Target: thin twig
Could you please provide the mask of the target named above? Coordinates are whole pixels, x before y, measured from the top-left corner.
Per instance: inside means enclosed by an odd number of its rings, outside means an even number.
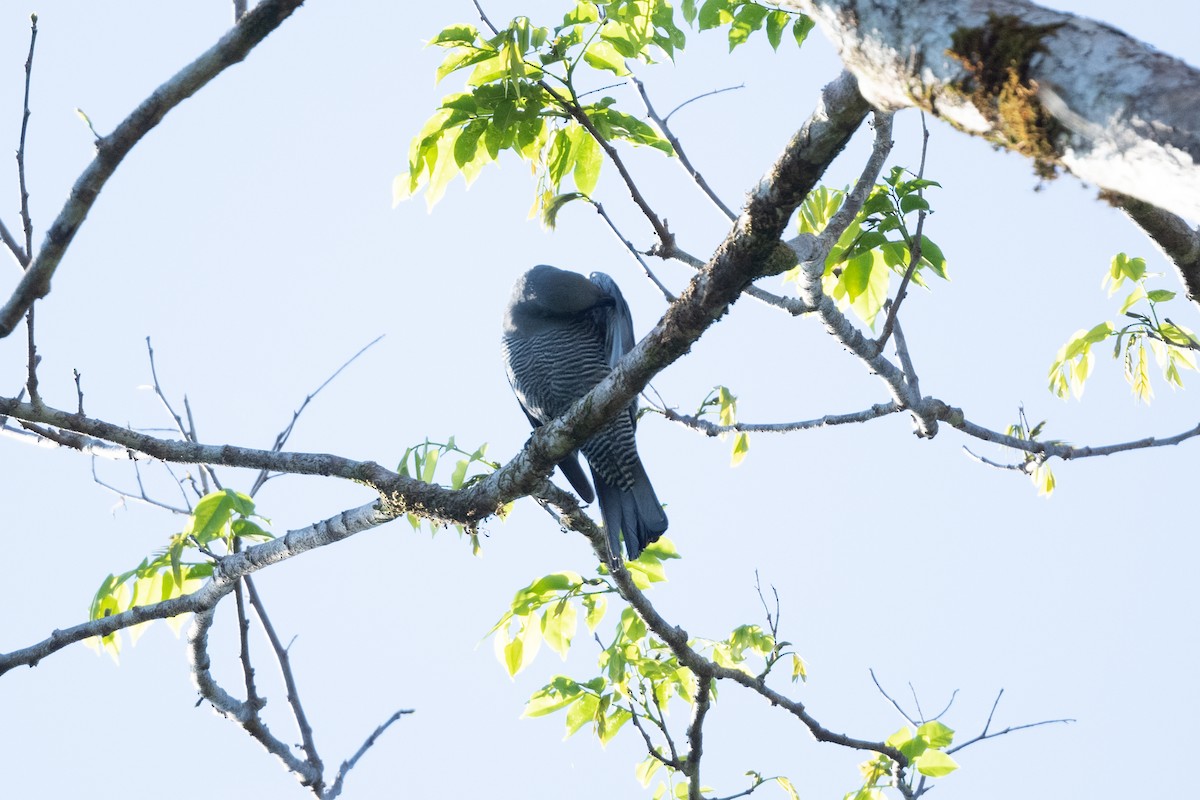
[[[973,738],[947,749],[946,753],[951,754],[977,743],[985,740],[1002,736],[1016,731],[1053,724],[1069,724],[1077,721],[1072,718],[1066,718],[1046,720],[1007,727],[1003,730],[992,733],[988,733],[997,706],[1003,694],[1004,689],[1001,689],[994,702],[983,730],[980,734]]]
[[[720,425],[697,416],[680,414],[672,409],[660,406],[653,409],[669,420],[701,432],[707,436],[714,437],[733,432],[758,433],[783,433],[848,424],[861,423],[902,411],[903,407],[893,401],[874,405],[862,411],[843,414],[831,414],[815,419],[781,423],[748,423],[740,422],[727,425]]]
[[[84,393],[81,386],[81,374],[77,369],[73,369],[74,380],[77,392],[77,413],[81,415],[85,414],[84,405]]]
[[[110,484],[99,478],[96,468],[96,456],[91,459],[91,469],[94,483],[118,496],[123,501],[130,500],[166,510],[176,514],[185,515],[190,514],[190,508],[186,509],[172,506],[167,503],[151,498],[142,490],[138,496]],[[141,486],[139,477],[139,488]]]
[[[342,764],[330,789],[325,795],[326,800],[331,800],[341,793],[344,779],[349,771],[356,765],[358,761],[386,730],[403,716],[414,713],[414,709],[404,709],[396,712],[373,732],[353,756]]]
[[[735,86],[731,86],[706,92],[691,98],[678,105],[662,118],[665,123],[676,113],[690,104],[702,99],[715,95],[727,92],[739,90],[745,88],[745,83]]]
[[[29,210],[29,195],[27,189],[25,166],[25,148],[28,123],[31,116],[30,99],[31,78],[34,53],[38,30],[36,14],[31,14],[30,43],[25,68],[24,102],[18,149],[16,155],[20,196],[20,211],[25,240],[25,253],[31,255],[33,251],[33,233],[31,216]]]
[[[918,724],[881,685],[872,667],[869,671],[872,680],[880,693],[895,709],[907,722],[915,726]]]
[[[721,199],[710,186],[702,175],[692,164],[678,138],[669,127],[667,118],[659,116],[653,106],[643,83],[635,76],[631,74],[628,80],[633,84],[641,98],[647,115],[658,127],[664,136],[674,149],[681,165],[708,199],[723,213],[730,222],[736,221],[736,215]],[[743,88],[744,84],[735,87],[731,87],[701,95],[693,100],[722,92]],[[675,111],[684,106],[680,105]]]
[[[1004,470],[1027,471],[1026,465],[1028,461],[1008,464],[997,462],[975,453],[968,447],[964,445],[962,448],[970,458],[978,462],[991,467]]]
[[[22,270],[28,268],[30,261],[29,257],[22,246],[18,243],[1,219],[0,221],[0,239],[10,252]]]
[[[918,211],[918,219],[914,235],[909,243],[910,261],[898,288],[895,299],[889,306],[883,328],[877,342],[878,349],[882,351],[893,331],[900,305],[905,297],[908,286],[922,257],[921,250],[922,246],[923,226],[928,212],[921,207]],[[923,136],[919,168],[917,176],[918,180],[923,179],[925,169],[928,144],[930,137],[923,110],[920,114]],[[924,198],[924,186],[918,186],[917,197]]]
[[[658,278],[650,268],[638,250],[620,231],[604,209],[599,201],[589,200],[597,212],[606,223],[611,231],[621,242],[637,261],[640,265],[645,275],[659,290],[668,303],[673,302],[676,298]]]
[[[42,401],[38,388],[37,366],[40,362],[40,357],[37,353],[35,338],[35,319],[34,308],[31,306],[26,313],[27,343],[27,375],[26,386],[31,402],[35,405],[41,405]]]
[[[559,107],[584,128],[597,143],[616,168],[632,199],[650,223],[658,237],[660,246],[669,251],[673,248],[674,239],[665,223],[649,205],[620,156],[609,140],[600,134],[591,120],[574,98],[566,98],[544,80],[538,80],[537,85],[542,88]],[[500,32],[485,13],[479,0],[472,0],[482,22],[495,34]]]
[[[77,179],[66,202],[45,235],[41,249],[35,257],[29,248],[30,264],[7,301],[0,305],[0,339],[10,335],[30,306],[50,292],[52,279],[71,243],[107,182],[133,147],[173,109],[229,67],[242,61],[254,47],[288,18],[303,0],[263,0],[246,14],[243,23],[235,26],[215,44],[159,87],[118,125],[111,134],[98,140],[96,156]]]
[[[896,351],[905,378],[913,393],[920,397],[920,384],[900,322],[898,317],[893,317],[893,327]]]
[[[368,350],[382,339],[385,335],[380,335],[364,346],[340,366],[314,390],[306,396],[300,405],[293,413],[293,417],[286,427],[277,435],[272,450],[278,452],[282,450],[293,431],[297,421],[312,400],[344,370]],[[270,474],[264,470],[259,472],[248,494],[253,497],[268,479]]]
[[[291,666],[287,647],[282,644],[266,612],[265,606],[251,577],[244,578],[250,602],[255,610],[266,635],[274,651],[286,688],[288,701],[301,736],[303,749],[307,760],[319,774],[324,772],[323,763],[318,754],[312,729],[302,706]]]
[[[254,678],[255,672],[251,660],[249,645],[249,621],[246,611],[243,582],[237,581],[234,587],[239,643],[239,660],[242,666],[246,696],[246,704],[253,715],[257,716],[258,712],[266,702],[258,694]]]

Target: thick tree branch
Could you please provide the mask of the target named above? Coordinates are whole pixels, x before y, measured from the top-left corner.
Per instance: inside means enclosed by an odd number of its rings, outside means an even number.
[[[243,60],[251,50],[293,13],[303,0],[264,0],[239,19],[238,23],[211,48],[157,89],[108,135],[97,140],[95,157],[77,180],[67,201],[48,231],[41,247],[7,302],[0,309],[0,339],[10,334],[20,319],[36,300],[49,294],[52,279],[75,235],[83,223],[105,184],[128,153],[170,110],[189,97],[227,68]]]
[[[721,317],[755,278],[782,272],[795,264],[795,255],[779,239],[793,213],[864,119],[869,109],[847,73],[824,88],[820,105],[751,193],[735,225],[704,268],[700,270],[654,328],[601,383],[560,418],[535,430],[526,448],[504,468],[481,482],[503,496],[523,496],[532,493],[549,469],[640,393],[655,375],[687,352],[707,329]]]
[[[921,3],[863,2],[859,0],[786,0],[781,4],[811,15],[837,48],[846,67],[856,75],[864,95],[878,108],[920,107],[949,121],[955,127],[1031,157],[1044,175],[1060,166],[1100,188],[1127,194],[1190,219],[1200,221],[1200,71],[1113,28],[1088,19],[1046,9],[1024,0],[927,0]]]

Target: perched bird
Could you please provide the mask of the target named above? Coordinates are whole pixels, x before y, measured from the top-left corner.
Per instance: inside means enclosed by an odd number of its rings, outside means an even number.
[[[615,282],[606,274],[594,273],[589,277],[542,264],[527,271],[516,283],[504,316],[502,350],[508,379],[528,419],[535,428],[558,418],[607,375],[634,343],[631,313]],[[669,523],[636,451],[635,432],[637,405],[636,400],[582,444],[581,449],[588,462],[596,490],[594,495],[574,452],[557,464],[581,498],[590,503],[597,495],[613,558],[620,556],[620,533],[631,560],[665,531]]]

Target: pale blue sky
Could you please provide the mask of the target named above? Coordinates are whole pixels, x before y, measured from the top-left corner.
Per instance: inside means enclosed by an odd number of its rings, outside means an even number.
[[[432,85],[438,55],[421,44],[447,23],[475,20],[470,2],[415,4],[311,1],[249,57],[168,116],[132,153],[105,189],[38,309],[42,393],[52,405],[74,406],[73,368],[81,371],[89,414],[142,428],[168,424],[146,384],[145,336],[153,337],[162,382],[175,400],[188,393],[202,440],[268,447],[303,398],[366,341],[387,334],[308,409],[288,447],[395,464],[408,444],[452,435],[505,461],[526,441],[527,425],[505,381],[498,354],[499,317],[514,277],[535,262],[609,273],[620,282],[642,333],[662,314],[662,300],[591,211],[568,207],[553,234],[525,219],[533,193],[526,167],[508,159],[466,192],[457,181],[431,216],[420,199],[390,208],[390,181],[405,165],[409,139],[455,81]],[[868,425],[753,439],[744,465],[728,469],[728,446],[650,416],[640,425],[640,447],[683,556],[652,596],[664,614],[694,635],[721,637],[739,623],[761,621],[753,574],[780,591],[784,634],[810,662],[810,683],[791,691],[831,728],[870,739],[887,737],[901,722],[871,684],[868,667],[904,700],[911,681],[928,712],[960,690],[946,722],[965,738],[978,733],[997,690],[1006,689],[994,726],[1073,716],[1077,724],[1033,730],[967,749],[939,797],[1157,796],[1176,790],[1194,756],[1197,546],[1189,499],[1198,444],[1056,466],[1059,492],[1040,499],[1026,479],[970,462],[960,448],[1005,457],[945,426],[933,442],[918,441],[899,415]],[[526,500],[506,522],[489,521],[481,559],[449,532],[432,539],[399,522],[265,571],[258,583],[286,641],[325,762],[338,764],[395,708],[412,708],[350,775],[346,796],[647,797],[632,777],[643,744],[631,728],[604,750],[584,733],[563,744],[561,719],[518,720],[526,698],[557,672],[590,677],[595,649],[582,639],[568,665],[549,652],[511,682],[482,638],[520,585],[553,570],[592,571],[590,550]],[[1136,229],[1071,177],[1037,191],[1029,163],[933,123],[927,175],[941,182],[926,231],[946,252],[953,280],[906,300],[904,324],[925,392],[962,407],[974,421],[1002,430],[1022,402],[1052,437],[1096,445],[1193,427],[1196,388],[1173,393],[1159,382],[1153,406],[1135,406],[1116,363],[1101,359],[1082,402],[1061,403],[1045,390],[1045,370],[1069,334],[1116,314],[1099,283],[1114,252],[1147,256],[1153,271],[1170,271]],[[195,704],[182,644],[160,623],[115,665],[78,646],[0,678],[0,760],[11,797],[302,797],[307,793],[239,729]],[[229,4],[45,2],[0,8],[0,150],[16,149],[29,9],[40,15],[27,163],[38,240],[92,151],[78,106],[103,133],[229,26]],[[181,522],[149,507],[117,508],[78,455],[33,448],[0,439],[7,578],[0,587],[0,652],[18,648],[83,619],[98,581],[160,547]],[[816,31],[802,51],[754,42],[726,58],[721,34],[694,36],[678,67],[643,71],[651,95],[664,110],[703,91],[745,82],[746,88],[695,104],[671,120],[693,160],[730,204],[738,204],[839,69],[831,49]],[[691,411],[715,383],[734,389],[745,421],[784,421],[857,410],[887,399],[883,386],[809,320],[793,320],[745,299],[654,385],[669,403]],[[709,720],[705,780],[724,796],[745,788],[745,770],[791,775],[804,798],[835,797],[855,787],[857,755],[811,742],[802,729],[758,699],[727,686]],[[654,204],[690,252],[706,256],[727,228],[675,165],[644,149],[628,155]],[[1196,64],[1196,9],[1181,2],[1056,4],[1095,16]],[[267,484],[258,501],[279,533],[370,500],[363,488],[325,480],[286,477]],[[650,232],[607,169],[598,194],[630,238],[649,247]],[[912,112],[897,117],[893,163],[916,165],[921,126]],[[288,736],[283,693],[264,654],[258,668],[273,729]],[[219,677],[238,687],[230,607],[214,639]],[[24,336],[0,340],[6,394],[23,382]],[[560,4],[512,1],[485,6],[496,21],[521,12],[553,25]],[[870,141],[860,135],[827,176],[839,186],[856,176]],[[0,161],[0,219],[17,227],[15,169]],[[685,285],[689,269],[666,263],[657,272],[673,289]],[[99,464],[106,480],[134,485],[126,464]],[[225,484],[245,489],[253,477],[225,470]],[[1196,329],[1196,312],[1180,307],[1171,316]],[[146,469],[157,492],[168,493],[160,471]],[[637,101],[622,88],[613,93],[632,112]]]

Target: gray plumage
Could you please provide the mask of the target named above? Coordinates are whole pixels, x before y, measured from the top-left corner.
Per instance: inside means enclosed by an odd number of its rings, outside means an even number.
[[[542,264],[526,272],[516,283],[504,316],[502,348],[508,379],[529,421],[536,428],[565,413],[571,405],[597,385],[635,344],[630,311],[613,279],[602,273],[592,273],[590,278]],[[621,531],[629,559],[634,559],[667,529],[667,519],[637,453],[635,437],[637,403],[633,402],[580,447],[589,464],[596,490],[594,495],[574,452],[558,464],[579,496],[588,503],[598,497],[612,555],[619,558]]]

